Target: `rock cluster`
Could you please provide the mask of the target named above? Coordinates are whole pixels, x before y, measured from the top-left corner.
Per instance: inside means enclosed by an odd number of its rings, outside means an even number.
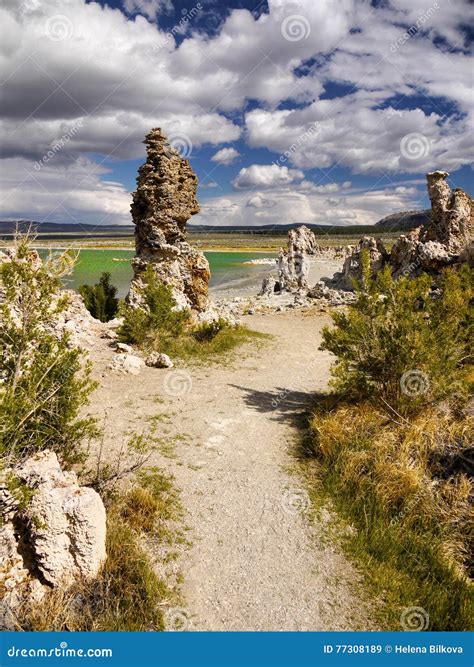
[[[139,289],[142,284],[142,276],[148,266],[152,266],[160,281],[171,286],[178,308],[188,307],[197,312],[205,311],[208,304],[209,265],[203,253],[191,246],[187,241],[186,222],[193,215],[199,212],[199,206],[196,198],[197,178],[190,165],[168,142],[158,127],[150,131],[145,140],[147,151],[147,161],[140,167],[137,182],[137,188],[133,195],[131,210],[135,231],[136,255],[132,263],[134,275],[127,301],[132,305],[140,306]]]
[[[359,242],[358,246],[352,250],[352,253],[346,257],[341,273],[336,273],[333,278],[332,285],[337,289],[352,290],[353,280],[360,280],[362,277],[362,264],[361,260],[363,251],[368,251],[372,273],[374,275],[383,268],[389,258],[389,254],[380,240],[365,235]]]
[[[55,452],[45,451],[32,456],[16,468],[5,472],[0,487],[0,588],[5,591],[2,603],[0,622],[9,627],[11,620],[11,614],[26,595],[34,594],[40,598],[46,589],[45,585],[51,587],[66,586],[81,578],[87,580],[96,577],[106,557],[105,541],[106,535],[106,512],[100,496],[91,488],[79,486],[76,473],[62,471]],[[28,501],[21,503],[10,489],[9,479],[14,479]]]
[[[389,254],[379,239],[365,237],[360,241],[358,246],[345,261],[342,273],[334,275],[331,285],[340,289],[351,290],[353,278],[361,279],[361,253],[364,249],[369,251],[372,274],[375,275],[388,263],[395,279],[404,276],[414,277],[424,272],[437,276],[446,267],[467,262],[473,265],[474,255],[474,202],[467,193],[460,189],[451,190],[445,179],[450,175],[442,170],[427,174],[428,192],[431,200],[431,213],[427,218],[427,224],[400,236]]]

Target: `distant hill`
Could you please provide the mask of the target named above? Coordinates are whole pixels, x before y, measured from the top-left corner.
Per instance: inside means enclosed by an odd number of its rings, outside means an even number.
[[[210,225],[188,224],[187,228],[190,234],[208,232],[227,234],[237,233],[253,235],[279,235],[286,236],[287,232],[304,224],[312,230],[316,236],[336,235],[341,236],[353,236],[369,234],[404,231],[415,228],[429,220],[429,210],[425,211],[411,211],[392,214],[382,219],[374,225],[359,225],[343,226],[321,225],[298,223],[281,225],[237,226],[216,226]],[[134,236],[134,225],[99,225],[41,222],[25,220],[18,221],[0,221],[0,238],[11,238],[17,227],[22,231],[26,231],[30,226],[38,238],[53,239],[63,238],[78,239],[86,237],[97,238],[118,238]]]
[[[431,211],[428,209],[421,211],[408,211],[392,214],[383,218],[375,224],[375,230],[380,231],[406,231],[414,229],[422,225],[426,225],[430,220]]]
[[[0,221],[0,237],[8,237],[12,236],[17,228],[22,232],[27,231],[30,227],[37,236],[51,238],[68,236],[70,238],[82,238],[87,236],[96,237],[121,237],[134,235],[134,227],[131,225],[124,226],[114,225],[103,226],[99,225],[80,224],[54,223],[21,220],[17,221]]]

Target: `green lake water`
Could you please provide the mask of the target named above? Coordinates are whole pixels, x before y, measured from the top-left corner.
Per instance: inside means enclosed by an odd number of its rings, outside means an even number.
[[[79,251],[79,257],[72,274],[63,280],[68,288],[76,289],[83,284],[92,284],[98,281],[102,272],[110,272],[112,283],[117,286],[119,297],[123,297],[127,294],[132,275],[131,262],[134,252],[130,250],[102,249],[84,249]],[[210,288],[224,289],[253,279],[258,280],[259,276],[270,271],[271,266],[253,265],[244,264],[250,260],[265,257],[272,257],[272,253],[238,252],[205,252],[210,265],[211,275]],[[40,250],[40,256],[45,257],[49,252],[45,250]]]

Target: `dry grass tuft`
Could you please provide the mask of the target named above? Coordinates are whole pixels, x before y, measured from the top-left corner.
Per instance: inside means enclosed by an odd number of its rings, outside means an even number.
[[[469,606],[474,590],[469,576],[473,572],[472,551],[472,528],[474,520],[472,505],[473,484],[465,465],[473,427],[473,417],[461,414],[456,415],[432,406],[409,420],[397,420],[368,402],[355,405],[340,404],[331,410],[325,405],[316,410],[312,420],[314,438],[312,453],[319,461],[319,471],[325,490],[336,503],[343,517],[353,523],[357,530],[349,548],[359,562],[365,563],[368,576],[378,590],[384,590],[393,628],[397,629],[399,613],[404,606],[420,605],[429,612],[432,630],[465,630],[471,627],[473,621]]]

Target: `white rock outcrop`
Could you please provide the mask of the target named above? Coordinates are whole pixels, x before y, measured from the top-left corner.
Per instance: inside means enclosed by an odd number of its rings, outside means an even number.
[[[142,358],[134,354],[122,353],[117,353],[112,361],[107,367],[110,370],[123,373],[135,375],[138,374],[145,364]]]
[[[66,587],[79,579],[90,580],[97,576],[106,557],[106,511],[99,494],[91,488],[80,486],[75,473],[63,471],[54,452],[47,450],[32,456],[16,468],[6,471],[0,490],[0,515],[3,522],[0,529],[0,588],[5,592],[2,601],[0,624],[7,628],[12,628],[11,615],[21,601],[35,592],[35,597],[41,597],[41,586]],[[20,503],[8,489],[8,478],[14,478],[27,492],[27,503]]]
[[[79,486],[75,472],[63,472],[55,453],[46,450],[29,458],[14,474],[33,491],[32,498],[23,512],[29,526],[29,542],[34,553],[35,565],[46,581],[52,585],[62,585],[73,582],[77,578],[91,579],[97,575],[102,564],[105,560],[106,514],[104,505],[98,493],[91,488]]]
[[[145,361],[147,366],[157,368],[172,368],[174,364],[170,357],[163,353],[155,352],[151,352]]]

